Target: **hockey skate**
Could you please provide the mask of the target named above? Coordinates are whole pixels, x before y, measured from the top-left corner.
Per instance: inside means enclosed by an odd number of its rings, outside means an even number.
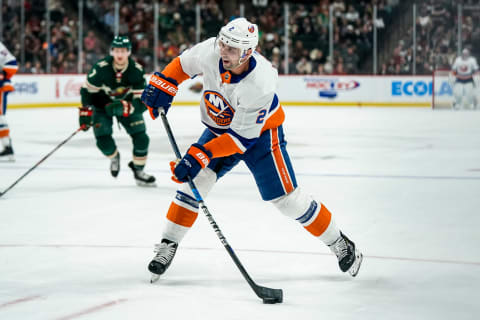
[[[167,270],[171,263],[175,255],[178,245],[176,242],[171,241],[167,239],[162,239],[161,243],[155,245],[154,251],[156,255],[155,256],[148,266],[148,270],[152,273],[151,284],[158,280],[163,273]]]
[[[356,247],[354,243],[350,240],[340,231],[340,236],[333,244],[329,245],[330,250],[336,255],[339,262],[339,266],[342,272],[346,272],[348,271],[350,275],[354,277],[358,274],[363,258],[362,254]]]
[[[15,161],[14,154],[12,146],[6,146],[0,154],[0,159],[10,161]]]
[[[138,169],[131,160],[128,165],[131,169],[133,172],[136,183],[138,186],[155,187],[156,187],[156,183],[155,182],[156,180],[154,176],[145,173],[142,169]]]
[[[112,176],[116,178],[118,175],[120,168],[120,154],[117,150],[117,154],[112,158],[111,157],[110,171]]]

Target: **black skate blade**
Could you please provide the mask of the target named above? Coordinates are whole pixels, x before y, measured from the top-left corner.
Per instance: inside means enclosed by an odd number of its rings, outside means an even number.
[[[13,155],[10,155],[6,156],[0,156],[0,162],[15,162],[15,157]]]
[[[136,182],[137,186],[142,187],[152,188],[156,188],[157,186],[157,185],[154,181],[153,183],[149,183],[142,181],[136,180]]]
[[[363,261],[363,254],[360,252],[356,250],[355,255],[356,253],[356,258],[354,263],[348,271],[352,277],[356,277],[360,269],[361,265]]]

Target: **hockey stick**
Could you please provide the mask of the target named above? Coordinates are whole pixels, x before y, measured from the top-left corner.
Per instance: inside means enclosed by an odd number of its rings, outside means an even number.
[[[283,293],[282,289],[276,289],[264,287],[257,284],[251,278],[221,231],[213,217],[210,213],[192,179],[188,176],[188,183],[199,204],[200,207],[220,240],[245,279],[258,297],[262,299],[264,303],[268,304],[283,303]],[[182,158],[181,154],[166,116],[165,112],[161,110],[160,114],[171,145],[175,154],[178,159]]]
[[[0,192],[0,197],[1,197],[11,189],[27,175],[37,167],[52,154],[63,145],[67,142],[76,134],[82,129],[80,128],[79,127],[76,131],[71,134],[68,138],[63,141],[58,145],[50,152],[39,161],[25,173],[19,178],[3,192]]]

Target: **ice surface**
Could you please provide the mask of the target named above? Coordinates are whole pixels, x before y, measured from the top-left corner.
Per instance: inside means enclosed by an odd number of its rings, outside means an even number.
[[[326,108],[288,107],[285,130],[299,185],[324,203],[332,212],[339,226],[364,252],[364,263],[356,279],[340,272],[335,259],[324,245],[259,197],[253,178],[243,164],[219,181],[206,200],[207,205],[231,245],[254,280],[260,285],[284,289],[284,304],[264,305],[247,285],[202,214],[184,240],[170,269],[158,282],[152,285],[146,266],[153,256],[153,244],[159,241],[165,214],[176,188],[170,177],[168,164],[173,154],[160,120],[146,120],[151,140],[147,172],[157,176],[158,188],[141,188],[136,186],[127,164],[132,155],[129,136],[115,125],[115,137],[121,153],[121,172],[116,180],[109,175],[109,163],[95,147],[92,131],[79,133],[0,199],[0,319],[311,319],[477,319],[479,314],[478,291],[480,280],[480,112],[433,111],[428,109]],[[7,112],[17,162],[0,162],[0,190],[4,190],[76,129],[78,122],[76,108],[48,109],[14,109]],[[173,107],[167,115],[183,152],[202,131],[197,109],[193,107]]]

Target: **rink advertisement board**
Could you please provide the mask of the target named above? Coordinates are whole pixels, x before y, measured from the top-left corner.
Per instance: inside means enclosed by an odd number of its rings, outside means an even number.
[[[279,96],[283,104],[338,106],[395,106],[430,107],[432,98],[432,77],[426,76],[407,77],[403,76],[289,76],[284,76],[280,78],[279,89]]]
[[[282,104],[286,106],[294,105],[307,106],[344,106],[403,107],[430,107],[432,99],[432,77],[428,76],[281,76],[279,77],[278,95]],[[11,79],[16,90],[8,96],[9,108],[35,107],[80,106],[80,89],[85,80],[85,75],[16,75]],[[202,77],[198,77],[188,80],[180,85],[174,104],[181,105],[198,105],[201,98],[202,88]],[[445,90],[439,94],[451,95],[451,91]]]

